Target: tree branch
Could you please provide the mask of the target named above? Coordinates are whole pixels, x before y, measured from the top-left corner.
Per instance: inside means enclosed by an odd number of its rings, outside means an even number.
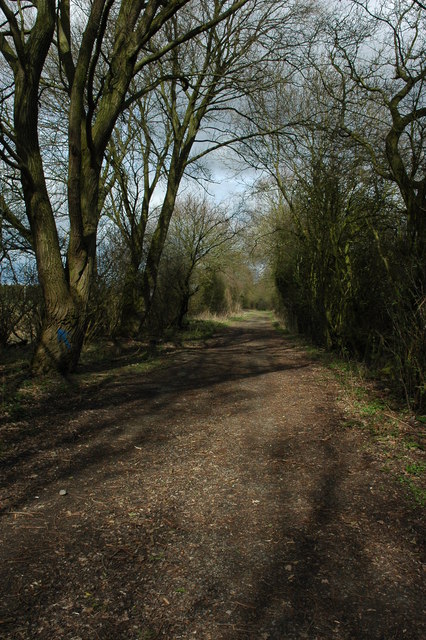
[[[30,246],[33,247],[33,240],[31,230],[24,226],[21,222],[10,209],[7,204],[3,196],[0,193],[0,212],[3,217],[13,228],[17,230]]]

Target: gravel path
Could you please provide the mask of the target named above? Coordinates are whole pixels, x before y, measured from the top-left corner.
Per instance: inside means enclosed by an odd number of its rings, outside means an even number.
[[[72,396],[68,407],[47,409],[35,416],[24,451],[17,451],[15,464],[4,464],[3,516],[0,525],[2,607],[0,613],[0,639],[145,640],[157,639],[252,640],[419,640],[425,637],[419,533],[413,525],[411,511],[368,453],[362,432],[344,427],[337,400],[338,389],[330,374],[293,343],[274,330],[268,317],[257,314],[227,327],[205,346],[178,350],[167,357],[165,366],[145,374],[133,373],[106,381],[95,395]]]

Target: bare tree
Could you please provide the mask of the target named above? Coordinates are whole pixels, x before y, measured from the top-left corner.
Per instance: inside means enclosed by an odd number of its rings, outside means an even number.
[[[257,124],[243,103],[248,100],[252,101],[275,82],[268,69],[288,47],[287,29],[295,38],[299,16],[306,10],[298,4],[279,3],[268,0],[251,0],[241,11],[228,17],[212,29],[183,44],[161,59],[154,71],[155,101],[150,98],[149,112],[145,105],[138,110],[139,123],[131,126],[132,133],[136,125],[142,135],[140,154],[145,168],[144,189],[133,188],[140,198],[140,205],[131,204],[126,195],[122,194],[122,210],[127,218],[125,225],[116,218],[120,227],[132,241],[131,251],[132,259],[126,284],[123,311],[123,330],[134,329],[148,313],[155,291],[159,265],[177,195],[184,175],[204,179],[202,160],[209,154],[242,141],[248,142],[265,133]],[[189,5],[167,25],[166,33],[171,42],[176,39],[184,24],[212,21],[215,13],[224,9],[224,0],[211,3],[203,0],[196,5]],[[163,186],[164,195],[155,230],[147,243],[144,237],[153,189],[160,181]],[[152,109],[158,116],[160,133],[147,124],[147,112],[152,118]],[[119,179],[120,188],[129,187],[129,172],[125,184]],[[123,176],[123,162],[117,170]],[[144,305],[139,302],[142,292]]]
[[[329,54],[318,67],[326,90],[338,107],[340,134],[348,136],[367,151],[374,168],[380,175],[396,183],[406,207],[409,232],[411,236],[413,249],[421,256],[426,248],[426,158],[425,153],[426,131],[426,14],[420,4],[412,0],[403,0],[397,3],[375,2],[368,0],[347,0],[344,11],[336,16],[327,16],[327,40],[325,44]]]
[[[178,294],[178,306],[175,312],[175,322],[181,328],[188,313],[190,300],[200,290],[200,278],[197,279],[197,271],[219,261],[235,242],[241,226],[237,221],[238,214],[237,210],[227,212],[223,206],[210,204],[207,199],[198,199],[192,194],[178,201],[172,220],[167,245],[169,253],[177,258],[173,281]]]
[[[168,162],[173,136],[171,125],[169,120],[162,110],[154,91],[136,101],[128,111],[125,123],[119,123],[111,139],[108,152],[116,179],[114,188],[110,194],[111,205],[105,209],[105,213],[117,228],[126,249],[126,267],[122,289],[121,311],[118,333],[126,336],[138,333],[144,312],[140,268],[144,261],[150,236],[149,221],[156,217],[157,207],[152,205],[153,195],[166,183],[166,166]]]
[[[13,123],[3,119],[1,125],[1,153],[4,160],[20,173],[28,223],[26,231],[31,238],[37,261],[39,281],[43,292],[45,311],[42,331],[33,361],[33,371],[40,372],[56,369],[66,371],[73,368],[78,360],[84,336],[90,287],[95,267],[97,229],[99,220],[99,194],[100,176],[107,146],[118,117],[130,105],[129,87],[133,78],[143,76],[144,70],[178,45],[207,30],[245,5],[247,0],[228,2],[207,22],[193,23],[173,40],[163,36],[163,29],[188,4],[188,0],[175,0],[165,3],[159,0],[94,0],[90,3],[74,3],[69,0],[41,0],[25,3],[0,0],[0,50],[10,70],[2,88],[13,103]],[[48,54],[57,47],[57,76],[62,78],[67,96],[67,144],[68,148],[67,209],[69,232],[66,265],[63,264],[54,212],[46,178],[40,141],[39,105],[41,91],[49,92],[49,82],[44,83],[48,68]],[[139,96],[152,89],[141,80]]]

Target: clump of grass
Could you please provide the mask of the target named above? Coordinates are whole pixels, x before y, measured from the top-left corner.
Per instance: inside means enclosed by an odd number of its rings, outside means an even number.
[[[222,323],[216,320],[210,319],[193,319],[189,321],[188,326],[179,331],[177,335],[182,342],[202,341],[211,338],[216,332]]]
[[[399,478],[400,483],[408,490],[409,495],[415,504],[416,504],[422,508],[426,506],[426,490],[418,485],[413,479],[412,477],[408,477],[404,475]]]
[[[273,323],[273,326],[276,331],[283,335],[287,335],[286,336],[290,335],[291,331],[290,333],[289,329],[284,326],[283,326],[281,322],[277,320],[276,319]]]
[[[202,342],[214,336],[218,329],[226,323],[212,318],[195,318],[189,320],[185,327],[178,329],[174,327],[169,328],[163,335],[162,340],[166,342],[172,342],[180,346],[186,343],[197,342]]]
[[[358,400],[354,402],[354,405],[359,412],[363,416],[379,416],[381,417],[386,408],[386,406],[382,401],[374,400],[366,401],[362,402]]]
[[[205,311],[190,319],[190,322],[194,320],[197,321],[205,321],[210,322],[210,321],[215,323],[219,326],[227,323],[230,317],[228,313],[215,313],[208,311]]]
[[[422,443],[418,441],[409,438],[404,441],[404,447],[409,450],[424,450],[424,447]]]
[[[410,474],[415,476],[420,477],[425,473],[426,469],[426,463],[422,462],[415,462],[417,463],[408,464],[406,467],[406,472]]]

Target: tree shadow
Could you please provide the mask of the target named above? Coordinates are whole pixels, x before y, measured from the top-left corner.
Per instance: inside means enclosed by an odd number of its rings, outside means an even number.
[[[282,534],[283,545],[278,546],[271,562],[259,574],[253,577],[257,584],[254,597],[242,614],[240,626],[246,629],[245,633],[229,634],[229,638],[267,638],[271,640],[330,639],[347,640],[421,640],[424,636],[422,632],[421,613],[424,604],[422,590],[414,574],[409,581],[382,568],[368,547],[370,532],[358,527],[358,521],[367,523],[368,529],[381,529],[376,523],[401,508],[389,495],[371,497],[368,474],[359,488],[359,495],[349,507],[346,501],[351,498],[343,487],[350,470],[351,459],[339,460],[332,442],[322,443],[322,473],[310,497],[312,509],[309,521],[295,526],[293,521],[289,524],[283,517]],[[371,542],[391,547],[405,534],[411,534],[410,525],[396,520],[397,527],[379,538],[374,537]],[[287,496],[284,492],[282,506],[283,514],[288,510]],[[419,611],[419,618],[413,618],[413,610]]]
[[[232,416],[238,403],[256,401],[252,393],[229,384],[275,372],[308,367],[311,361],[300,355],[292,361],[286,357],[286,347],[279,335],[269,328],[252,326],[247,330],[228,328],[205,347],[187,348],[170,353],[166,360],[166,366],[141,374],[129,372],[108,378],[85,389],[73,388],[52,397],[21,417],[20,422],[9,432],[4,432],[1,476],[4,486],[19,483],[20,489],[14,489],[15,497],[4,500],[0,513],[21,506],[48,485],[70,476],[78,476],[86,470],[100,465],[133,451],[135,446],[163,442],[176,436],[176,430],[164,425],[174,424],[184,411],[201,418],[211,414],[210,403],[195,403],[181,400],[186,397],[220,387],[222,410]],[[104,373],[113,372],[115,366],[108,365]]]
[[[15,457],[16,470],[10,464],[8,482],[19,482],[28,468],[39,478],[25,478],[9,505],[30,507],[32,523],[9,528],[5,547],[13,558],[7,569],[4,620],[10,616],[9,637],[53,637],[38,631],[39,613],[72,624],[72,615],[85,616],[87,637],[132,638],[129,619],[148,591],[160,592],[151,586],[166,586],[179,562],[178,550],[200,541],[198,524],[186,530],[173,520],[173,501],[168,497],[138,523],[131,514],[119,527],[109,521],[116,505],[105,505],[91,517],[86,503],[86,520],[78,522],[81,498],[71,490],[64,507],[56,493],[58,482],[73,478],[70,486],[82,479],[88,494],[101,501],[104,484],[122,476],[126,481],[120,490],[127,491],[127,475],[137,464],[141,486],[154,464],[161,466],[187,428],[192,435],[211,420],[218,400],[224,415],[239,420],[260,401],[247,380],[278,371],[301,371],[311,363],[302,353],[292,351],[275,332],[251,328],[250,333],[229,331],[204,349],[195,348],[172,353],[167,368],[151,371],[148,375],[127,374],[91,389],[79,399],[71,398],[67,408],[53,402],[42,422],[34,425],[35,435]],[[414,584],[402,586],[375,563],[374,553],[366,547],[367,533],[356,527],[358,520],[370,526],[396,507],[388,499],[370,496],[368,472],[357,487],[358,495],[351,495],[345,485],[353,462],[351,450],[346,457],[333,441],[338,424],[327,424],[327,439],[318,434],[310,441],[285,432],[265,454],[270,483],[278,489],[279,522],[276,545],[263,556],[261,565],[244,556],[224,528],[205,552],[223,554],[225,569],[216,575],[204,575],[198,598],[185,613],[187,626],[180,629],[183,638],[195,617],[213,624],[222,620],[214,608],[234,586],[248,577],[252,588],[235,622],[217,638],[221,640],[304,640],[420,640],[419,623],[410,616],[413,608],[421,611],[421,594]],[[303,469],[289,467],[288,446],[292,445],[291,459],[306,467],[314,482],[307,491],[310,506],[309,517],[302,520],[290,498],[290,483],[295,479],[303,485]],[[179,637],[166,623],[151,619],[141,631],[148,637]],[[155,554],[156,546],[171,551],[170,573],[162,572],[161,557]],[[45,488],[49,511],[36,511],[33,496]],[[224,492],[216,515],[232,518],[225,506],[230,494]],[[74,564],[79,563],[77,587],[67,583]],[[244,505],[238,504],[236,528],[244,528]],[[75,628],[60,629],[61,637],[77,637]],[[142,501],[143,486],[133,488],[133,499]],[[388,533],[396,541],[406,527],[402,520],[401,530]],[[122,473],[120,462],[131,461]],[[384,536],[376,542],[387,544]],[[320,462],[310,462],[315,454]],[[278,482],[283,474],[287,482]]]

